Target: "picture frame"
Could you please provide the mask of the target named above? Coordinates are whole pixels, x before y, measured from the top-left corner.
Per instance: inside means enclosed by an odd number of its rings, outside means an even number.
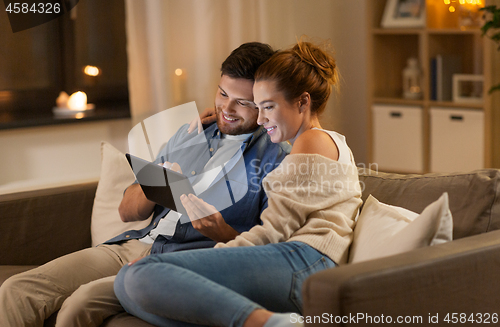
[[[454,74],[452,78],[452,88],[453,102],[459,103],[474,104],[480,105],[483,103],[484,77],[483,75],[475,74]]]
[[[426,23],[426,13],[425,0],[387,0],[381,23],[382,28],[416,28],[425,27]]]

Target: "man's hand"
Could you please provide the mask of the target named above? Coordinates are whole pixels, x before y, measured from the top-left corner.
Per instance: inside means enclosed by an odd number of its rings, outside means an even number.
[[[139,184],[133,184],[125,190],[124,196],[118,208],[120,216],[123,222],[140,221],[149,218],[155,207],[155,203],[147,199],[142,190]],[[167,161],[166,162],[157,164],[171,170],[182,173],[179,163],[171,163]]]
[[[174,162],[175,163],[171,163],[167,161],[163,163],[159,163],[158,165],[162,166],[167,169],[175,171],[182,174],[182,171],[179,164]]]
[[[155,203],[147,199],[142,190],[139,184],[133,184],[127,188],[118,209],[120,217],[123,222],[139,221],[146,220],[151,214],[155,206]]]
[[[200,117],[192,120],[189,125],[188,132],[190,135],[196,128],[198,129],[198,133],[201,133],[203,130],[202,124],[208,124],[212,123],[216,121],[216,118],[215,109],[211,108],[206,108],[200,115]]]
[[[209,204],[192,194],[188,194],[190,196],[182,195],[180,199],[187,212],[193,226],[197,230],[206,237],[218,242],[227,242],[233,240],[239,233],[226,223],[221,214],[217,211],[215,207]]]

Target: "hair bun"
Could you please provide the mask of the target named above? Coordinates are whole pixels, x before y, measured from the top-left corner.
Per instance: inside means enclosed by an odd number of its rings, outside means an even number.
[[[309,42],[302,41],[298,41],[298,43],[294,46],[292,50],[301,60],[315,68],[319,75],[326,80],[329,84],[334,85],[338,82],[338,73],[336,67],[336,62],[332,55],[330,55],[328,50],[319,47]]]

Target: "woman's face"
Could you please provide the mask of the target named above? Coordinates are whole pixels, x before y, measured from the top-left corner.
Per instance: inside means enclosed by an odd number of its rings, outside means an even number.
[[[267,81],[266,80],[256,82],[253,87],[254,101],[257,106],[259,111],[257,123],[265,127],[273,143],[277,143],[289,140],[292,144],[303,124],[304,116],[299,110],[299,101],[291,103],[286,100],[282,92],[276,90],[275,81]]]

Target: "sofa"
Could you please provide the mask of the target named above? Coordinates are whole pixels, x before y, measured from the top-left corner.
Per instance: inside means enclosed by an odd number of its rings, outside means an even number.
[[[370,194],[383,203],[402,207],[419,213],[446,191],[449,197],[449,206],[453,219],[453,241],[376,259],[342,265],[336,268],[322,271],[308,278],[303,286],[304,315],[290,317],[307,325],[344,325],[356,323],[366,325],[382,323],[386,319],[418,319],[414,323],[419,324],[437,321],[441,324],[446,324],[446,319],[466,324],[488,319],[493,323],[500,312],[500,282],[497,276],[500,271],[500,170],[485,169],[470,172],[447,174],[403,175],[365,170],[359,171],[364,201]],[[55,258],[92,245],[91,218],[97,186],[97,181],[37,190],[0,195],[0,224],[3,236],[0,240],[0,283],[10,276],[45,263]],[[137,318],[124,313],[106,319],[102,326],[152,326]],[[55,314],[46,320],[45,326],[54,326]]]

